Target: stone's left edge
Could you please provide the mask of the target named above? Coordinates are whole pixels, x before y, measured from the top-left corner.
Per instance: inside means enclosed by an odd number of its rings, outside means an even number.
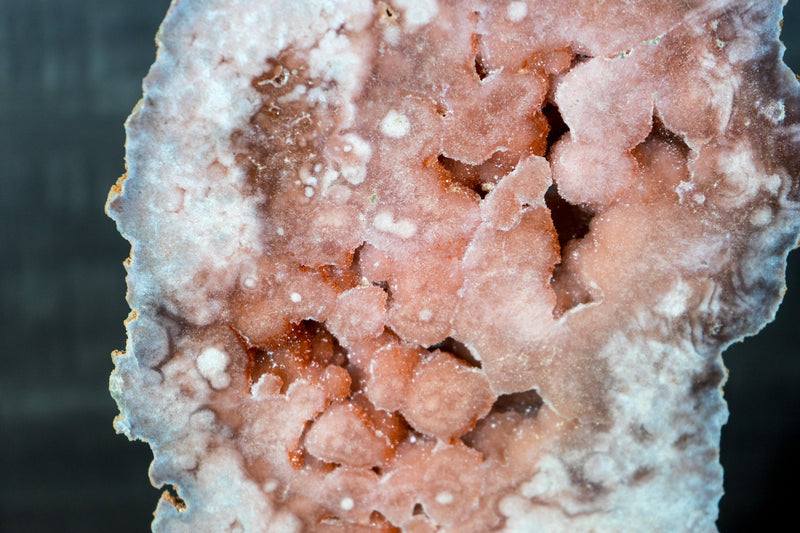
[[[180,487],[176,495],[167,492],[159,503],[152,526],[154,531],[236,530],[259,531],[297,531],[301,523],[291,514],[274,511],[261,488],[245,475],[240,457],[221,443],[230,436],[214,421],[214,414],[204,407],[214,390],[193,364],[165,369],[160,365],[173,349],[172,336],[182,330],[207,323],[221,308],[220,302],[233,287],[247,258],[261,249],[256,202],[246,189],[243,176],[232,158],[231,133],[253,115],[260,101],[250,82],[264,70],[264,58],[272,57],[291,44],[305,49],[331,28],[346,27],[357,31],[372,15],[371,1],[283,0],[255,3],[241,0],[196,2],[173,0],[156,38],[158,56],[143,83],[144,95],[126,122],[126,172],[111,189],[105,210],[131,245],[131,255],[125,262],[128,286],[127,300],[132,310],[126,324],[128,339],[125,352],[114,352],[115,369],[110,378],[110,390],[121,411],[113,424],[118,433],[149,442],[155,455],[149,474],[153,485]],[[188,376],[199,388],[188,395],[175,384]],[[205,176],[220,186],[207,195]],[[173,427],[169,420],[189,420],[185,427]],[[203,284],[208,277],[215,277],[214,287]],[[183,109],[195,109],[195,116],[186,117]],[[236,49],[234,56],[225,56],[225,49]],[[185,213],[205,213],[200,218]],[[192,481],[181,472],[192,472]]]

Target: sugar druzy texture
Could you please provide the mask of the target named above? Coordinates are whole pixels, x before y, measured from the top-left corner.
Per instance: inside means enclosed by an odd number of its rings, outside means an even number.
[[[723,482],[718,457],[720,429],[727,417],[721,349],[771,320],[782,295],[786,257],[800,231],[800,95],[796,78],[781,61],[780,0],[447,1],[443,0],[175,0],[158,34],[159,55],[144,83],[145,95],[127,122],[127,175],[112,189],[107,209],[130,244],[128,346],[116,356],[110,389],[120,408],[116,430],[150,443],[155,457],[149,474],[155,486],[171,485],[155,512],[154,531],[654,532],[713,531]]]

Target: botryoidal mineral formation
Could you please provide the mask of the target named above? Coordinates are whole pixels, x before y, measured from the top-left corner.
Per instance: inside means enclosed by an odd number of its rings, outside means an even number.
[[[800,101],[797,80],[782,61],[780,0],[564,0],[559,2],[462,0],[175,0],[158,34],[158,58],[144,81],[144,96],[127,122],[127,173],[110,192],[108,211],[132,246],[128,269],[128,345],[116,355],[110,389],[120,408],[116,430],[152,446],[151,481],[165,489],[152,526],[158,532],[267,532],[713,532],[722,485],[718,438],[728,413],[720,390],[726,375],[720,353],[730,343],[755,332],[773,317],[784,290],[785,259],[800,231]]]

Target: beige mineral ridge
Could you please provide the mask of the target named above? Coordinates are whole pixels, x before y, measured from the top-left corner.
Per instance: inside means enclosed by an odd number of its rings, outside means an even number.
[[[120,408],[116,430],[152,446],[151,481],[169,488],[155,512],[154,531],[339,532],[713,532],[723,485],[719,454],[720,429],[728,417],[721,390],[726,374],[720,355],[727,344],[754,333],[773,317],[784,290],[785,259],[800,231],[800,95],[796,78],[782,62],[781,0],[438,1],[434,0],[174,0],[158,35],[158,57],[144,82],[144,96],[127,122],[127,174],[111,191],[107,209],[132,248],[128,269],[127,352],[116,354],[110,389]]]

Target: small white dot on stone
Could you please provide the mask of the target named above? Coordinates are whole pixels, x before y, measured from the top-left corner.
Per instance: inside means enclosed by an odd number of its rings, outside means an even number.
[[[274,480],[269,480],[271,481],[266,482],[263,487],[264,492],[270,493],[271,492],[275,491],[278,487],[278,482]]]
[[[435,498],[437,502],[442,505],[447,505],[451,504],[454,500],[453,496],[450,492],[446,491],[442,491],[437,494]]]
[[[507,9],[506,15],[508,20],[512,22],[518,22],[525,18],[527,14],[527,6],[525,2],[521,1],[513,1],[508,4]]]
[[[312,187],[308,186],[306,186],[304,192],[305,196],[309,198],[313,196],[314,194],[314,190]]]
[[[346,153],[352,151],[353,146],[349,144],[345,144],[342,149]]]
[[[344,510],[348,511],[353,509],[354,507],[354,501],[351,497],[346,497],[342,499],[340,503],[340,507]]]
[[[290,298],[292,302],[297,303],[298,303],[302,301],[302,296],[298,293],[294,292],[290,294]]]
[[[257,280],[253,277],[246,277],[243,281],[243,285],[247,288],[251,289],[255,287],[257,282]]]
[[[396,138],[401,138],[410,132],[410,123],[408,118],[395,110],[390,110],[383,119],[380,125],[380,129],[383,134],[389,137]]]
[[[230,377],[225,371],[229,361],[227,353],[216,347],[208,347],[197,357],[196,364],[199,372],[209,383],[215,389],[223,389],[229,386],[230,382]]]
[[[424,309],[419,312],[418,316],[419,320],[425,322],[429,321],[432,317],[432,311],[428,309]]]
[[[314,167],[314,171],[315,173],[319,173],[323,168],[323,166],[321,163],[317,163]]]
[[[783,100],[774,100],[769,102],[760,109],[760,113],[776,124],[781,122],[786,118],[785,104]]]

